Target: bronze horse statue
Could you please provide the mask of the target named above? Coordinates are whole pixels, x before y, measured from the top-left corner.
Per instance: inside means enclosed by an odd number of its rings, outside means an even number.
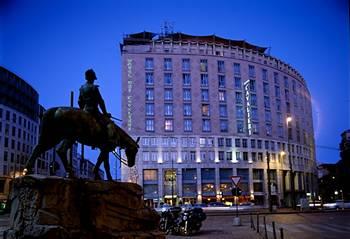
[[[57,152],[61,159],[64,167],[70,177],[74,177],[72,169],[68,163],[67,156],[68,149],[77,141],[85,145],[100,149],[100,154],[93,171],[96,179],[100,178],[98,171],[101,164],[103,161],[108,180],[112,180],[109,165],[109,153],[114,151],[116,147],[124,149],[127,159],[127,164],[130,168],[135,165],[135,161],[139,146],[138,145],[139,138],[135,141],[123,130],[120,127],[113,123],[112,128],[113,135],[108,138],[103,128],[97,120],[92,115],[85,111],[77,108],[63,107],[55,107],[47,110],[43,115],[40,130],[39,140],[26,164],[26,173],[31,173],[36,159],[43,153],[62,142],[57,151]]]

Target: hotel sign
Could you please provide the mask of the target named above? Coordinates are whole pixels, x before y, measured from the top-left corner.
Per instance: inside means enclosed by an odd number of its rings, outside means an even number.
[[[128,131],[130,131],[132,126],[132,97],[133,79],[133,74],[132,76],[133,70],[133,60],[131,59],[127,59],[127,93],[127,127]]]
[[[252,135],[252,125],[251,110],[250,97],[251,99],[250,92],[250,80],[248,80],[244,82],[244,87],[245,97],[246,105],[247,123],[247,131],[249,136]]]

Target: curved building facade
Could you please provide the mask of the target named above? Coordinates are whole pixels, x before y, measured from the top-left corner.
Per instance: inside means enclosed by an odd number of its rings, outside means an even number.
[[[294,68],[278,59],[265,53],[266,48],[255,46],[244,41],[237,41],[213,36],[193,36],[180,33],[160,35],[148,32],[126,35],[121,45],[122,63],[122,106],[123,128],[134,137],[141,137],[136,167],[132,168],[122,167],[122,179],[126,181],[135,181],[144,187],[144,198],[156,202],[205,202],[220,201],[229,203],[233,201],[231,176],[240,176],[239,188],[243,189],[239,201],[252,201],[266,206],[269,198],[277,205],[290,205],[293,199],[315,195],[316,187],[315,174],[316,166],[311,101],[311,96],[304,79]]]

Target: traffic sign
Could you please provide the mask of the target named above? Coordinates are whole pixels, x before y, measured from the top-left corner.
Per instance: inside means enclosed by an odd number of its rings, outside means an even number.
[[[237,187],[240,181],[241,177],[239,176],[231,176],[231,177],[233,184]]]

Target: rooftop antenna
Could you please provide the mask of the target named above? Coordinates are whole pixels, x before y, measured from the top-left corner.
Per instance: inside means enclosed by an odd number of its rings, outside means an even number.
[[[173,34],[173,28],[174,30],[173,23],[168,21],[164,21],[164,22],[161,26],[161,34],[159,34],[163,37],[166,37]]]

